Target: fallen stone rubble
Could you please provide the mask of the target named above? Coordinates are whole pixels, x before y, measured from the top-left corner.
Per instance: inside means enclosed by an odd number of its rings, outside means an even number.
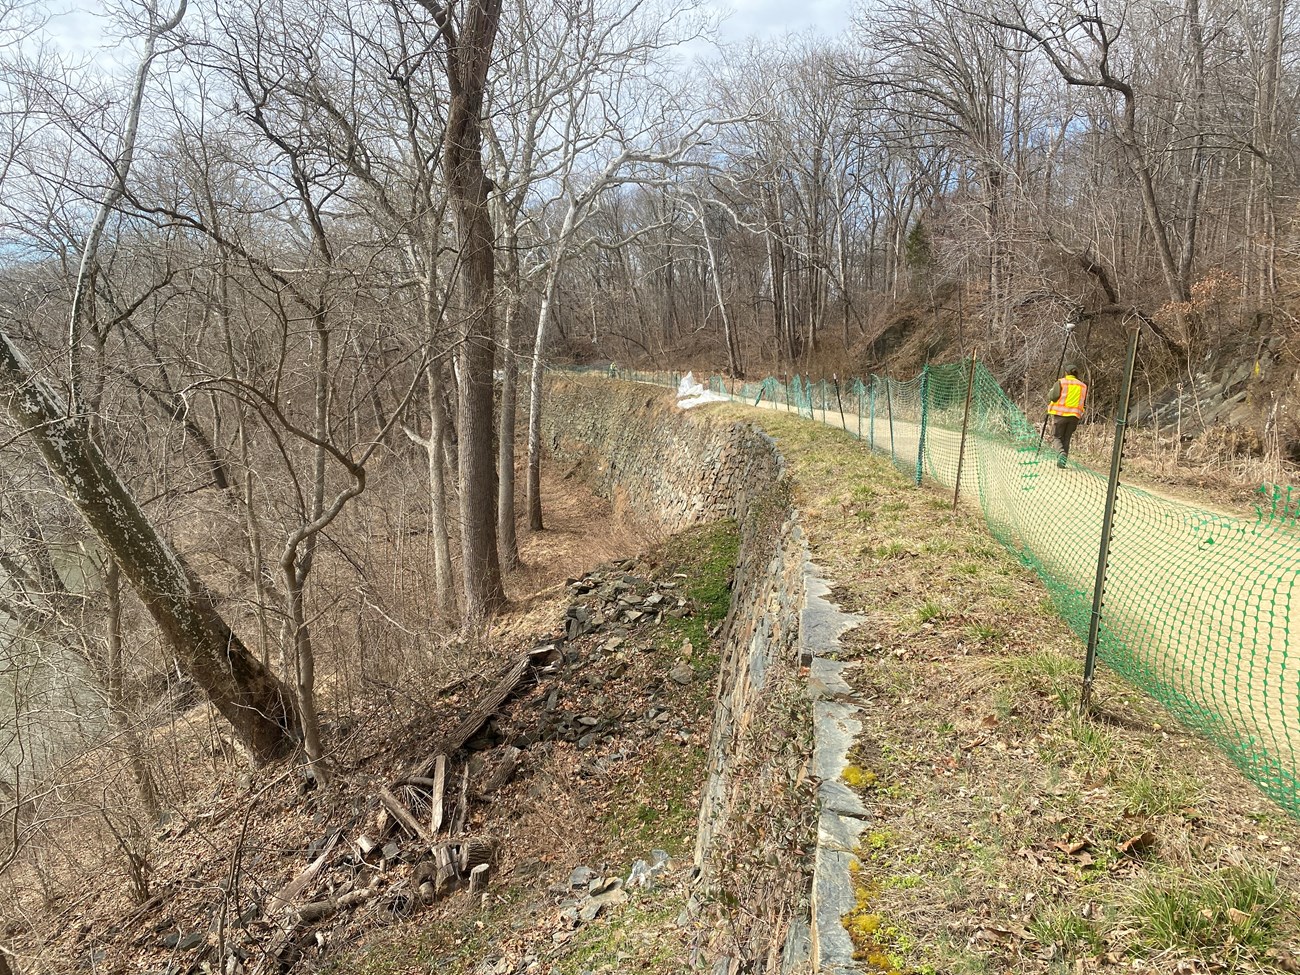
[[[567,590],[574,598],[557,629],[507,665],[485,694],[430,756],[416,761],[386,785],[375,785],[369,809],[344,825],[327,828],[306,850],[307,866],[281,888],[236,916],[214,918],[210,928],[157,928],[154,937],[172,956],[157,975],[210,970],[236,975],[253,971],[289,973],[309,952],[325,950],[330,942],[329,922],[364,905],[378,921],[408,917],[422,906],[462,891],[476,895],[484,891],[503,853],[495,836],[469,834],[469,802],[485,802],[530,766],[529,748],[561,740],[585,751],[618,732],[643,736],[686,734],[655,701],[665,687],[689,685],[696,677],[690,663],[694,648],[686,640],[670,673],[647,688],[647,705],[634,711],[605,697],[603,687],[628,673],[635,656],[657,648],[638,632],[692,613],[676,579],[654,580],[635,573],[636,560],[623,560],[567,582]],[[632,888],[653,888],[671,864],[668,852],[654,849],[649,860],[636,860],[625,877],[578,866],[565,884],[550,889],[557,899],[556,942],[568,939],[578,927],[625,903]],[[525,685],[551,683],[533,699],[532,720],[507,722],[503,708]],[[616,750],[581,765],[580,775],[602,775],[629,755]],[[564,706],[570,687],[583,690],[581,711]],[[497,973],[496,961],[485,961],[479,971]]]
[[[585,865],[575,866],[566,881],[548,888],[556,901],[555,929],[551,936],[552,943],[559,944],[568,941],[580,927],[616,910],[630,901],[629,891],[639,889],[653,891],[673,867],[673,861],[667,851],[657,849],[650,851],[650,860],[636,859],[625,878],[621,873],[594,869]],[[519,961],[496,955],[483,959],[475,969],[475,975],[527,975],[541,970],[541,960],[534,954],[527,954]]]

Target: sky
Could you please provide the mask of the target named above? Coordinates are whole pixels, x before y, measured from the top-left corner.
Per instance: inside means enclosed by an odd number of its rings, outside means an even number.
[[[829,36],[837,35],[849,25],[851,0],[741,0],[713,4],[721,10],[734,11],[722,27],[722,39],[729,42],[740,41],[752,35],[762,39],[810,29]]]
[[[834,37],[848,26],[853,0],[723,0],[709,0],[720,13],[730,14],[722,25],[720,35],[724,42],[734,43],[743,41],[752,36],[763,39],[779,37],[787,33],[810,30]],[[49,4],[47,9],[51,15],[47,29],[52,40],[70,51],[85,53],[100,51],[113,42],[103,36],[102,27],[95,15],[102,7],[100,0],[65,0]]]

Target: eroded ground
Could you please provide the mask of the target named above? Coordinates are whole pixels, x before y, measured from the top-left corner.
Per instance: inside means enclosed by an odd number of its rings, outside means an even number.
[[[89,805],[64,805],[5,878],[4,937],[23,972],[268,972],[282,969],[387,972],[600,970],[590,958],[683,957],[702,936],[675,923],[686,901],[715,658],[710,645],[727,610],[736,534],[730,526],[713,526],[630,558],[646,541],[634,527],[614,523],[608,506],[560,472],[547,479],[549,531],[522,539],[528,569],[509,580],[516,610],[498,626],[493,643],[456,644],[440,667],[427,660],[359,700],[324,700],[322,710],[331,752],[324,784],[287,765],[251,771],[222,744],[206,706],[194,707],[155,729],[177,768],[164,827],[128,837],[132,859],[95,825]],[[434,752],[500,675],[503,663],[548,640],[556,648],[468,745],[469,781],[464,832],[493,843],[491,880],[484,895],[470,895],[461,882],[429,904],[421,896],[421,847],[381,818],[375,790]],[[320,903],[362,891],[368,898],[284,937],[280,917],[258,909],[323,853],[322,869],[293,895],[296,904]],[[482,781],[509,747],[521,748],[517,773],[488,795]],[[610,615],[589,631],[569,633],[566,610],[574,605]],[[590,587],[565,583],[604,562],[605,568]],[[430,812],[413,789],[401,793],[426,822]],[[92,800],[93,770],[85,767],[77,785]],[[642,878],[622,889],[639,860]],[[378,844],[370,853],[358,849],[361,836]],[[456,804],[456,787],[448,788],[448,814]]]

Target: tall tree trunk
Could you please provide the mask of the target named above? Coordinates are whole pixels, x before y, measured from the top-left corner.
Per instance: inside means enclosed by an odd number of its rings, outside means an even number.
[[[1247,224],[1259,242],[1258,266],[1252,269],[1258,277],[1257,295],[1261,304],[1271,306],[1277,295],[1276,259],[1277,245],[1277,197],[1274,177],[1276,164],[1278,107],[1286,0],[1268,0],[1268,24],[1262,74],[1256,99],[1255,125],[1258,153],[1252,160],[1252,172],[1257,174],[1251,189],[1260,217],[1257,223],[1248,219]]]
[[[1205,152],[1206,135],[1204,129],[1202,107],[1205,95],[1205,48],[1199,0],[1187,0],[1186,9],[1189,42],[1192,47],[1189,69],[1192,75],[1190,91],[1184,100],[1194,130],[1190,180],[1187,191],[1183,233],[1178,264],[1178,275],[1183,290],[1189,293],[1196,250],[1197,235],[1206,165]]]
[[[700,204],[697,211],[706,248],[710,276],[712,279],[714,292],[723,326],[724,340],[728,363],[728,374],[733,378],[740,378],[743,374],[738,347],[730,319],[727,312],[721,281],[719,264],[714,246],[707,227],[707,219],[703,204]]]
[[[247,431],[243,404],[237,404],[236,432],[244,468],[241,499],[244,507],[245,539],[247,544],[255,595],[260,637],[261,661],[264,666],[268,666],[271,643],[271,628],[267,613],[269,602],[267,587],[267,578],[263,571],[264,561],[264,546],[262,529],[255,502],[255,489],[257,478]]]
[[[297,741],[300,724],[287,689],[253,656],[216,611],[212,595],[144,515],[138,503],[111,468],[84,424],[67,418],[66,407],[40,379],[6,334],[0,331],[0,388],[13,421],[32,439],[78,509],[148,609],[175,652],[182,671],[191,676],[233,728],[236,737],[259,762],[286,753]]]
[[[488,204],[488,183],[482,159],[482,124],[487,78],[501,10],[501,0],[472,0],[465,4],[459,33],[447,10],[434,0],[420,0],[434,17],[446,46],[446,72],[449,93],[444,148],[444,168],[449,202],[456,221],[460,259],[458,278],[465,313],[460,330],[458,351],[459,381],[458,423],[462,562],[465,619],[471,624],[481,622],[505,606],[506,600],[497,549],[496,499],[498,486],[493,441],[493,399],[495,275],[494,239]]]
[[[1181,279],[1154,186],[1154,179],[1149,162],[1141,146],[1136,120],[1137,104],[1133,89],[1125,84],[1116,84],[1111,87],[1120,93],[1124,100],[1124,129],[1121,141],[1127,161],[1138,182],[1147,228],[1154,240],[1170,303],[1181,335],[1186,335],[1185,315],[1182,307],[1189,297],[1185,284]],[[1176,344],[1178,352],[1186,352],[1185,348]]]
[[[549,269],[539,309],[530,368],[528,442],[528,459],[526,489],[526,502],[530,531],[540,531],[544,529],[540,489],[542,384],[545,340],[560,267],[558,259]]]
[[[445,455],[448,434],[447,413],[443,403],[444,392],[439,362],[430,362],[428,369],[430,412],[430,434],[427,449],[431,494],[431,529],[434,539],[435,604],[438,612],[444,619],[449,619],[455,611],[455,578],[450,553]]]
[[[126,194],[127,180],[132,166],[143,100],[160,39],[179,25],[186,12],[188,0],[181,0],[175,13],[165,21],[156,21],[151,24],[145,39],[144,51],[136,71],[119,153],[112,166],[112,181],[98,208],[83,248],[73,295],[68,327],[69,403],[69,416],[82,411],[82,341],[88,302],[93,300],[93,282],[98,269],[98,250],[108,221]]]
[[[282,669],[286,677],[291,676],[307,755],[313,763],[321,761],[324,754],[314,696],[315,660],[310,628],[305,605],[307,585],[313,566],[320,530],[327,524],[325,503],[327,464],[325,444],[329,436],[330,371],[329,366],[330,332],[327,326],[323,296],[313,315],[314,437],[311,494],[301,526],[290,535],[281,554],[280,565],[284,586],[284,606],[287,631]],[[355,495],[360,493],[361,485],[355,485]],[[336,498],[333,508],[342,507]]]
[[[512,230],[503,237],[502,246],[506,262],[504,296],[505,305],[501,334],[501,366],[502,378],[498,430],[497,470],[498,480],[497,513],[498,550],[501,566],[507,570],[516,568],[520,563],[516,533],[515,490],[515,431],[517,412],[518,369],[515,354],[514,335],[521,298],[516,241]]]
[[[123,643],[120,571],[115,560],[108,558],[104,576],[104,583],[107,600],[106,632],[107,651],[103,679],[110,718],[123,744],[141,805],[151,823],[157,823],[162,812],[156,782],[145,760],[143,744],[139,732],[131,724],[125,709],[123,689]]]

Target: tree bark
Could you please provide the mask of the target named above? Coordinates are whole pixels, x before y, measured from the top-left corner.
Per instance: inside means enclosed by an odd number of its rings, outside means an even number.
[[[540,492],[542,386],[544,369],[543,358],[546,332],[560,267],[555,263],[549,268],[538,314],[538,321],[530,367],[528,432],[528,457],[526,483],[526,504],[530,531],[540,531],[544,529]]]
[[[493,402],[495,264],[493,232],[488,203],[488,184],[482,158],[482,121],[491,54],[500,19],[501,0],[474,0],[466,4],[458,31],[448,11],[435,0],[419,0],[436,21],[446,48],[446,73],[449,95],[443,153],[448,197],[456,224],[460,256],[458,276],[465,312],[460,328],[457,358],[459,369],[459,470],[464,613],[468,623],[480,622],[504,607],[506,602],[497,548],[497,473],[494,453]]]
[[[110,558],[107,562],[104,579],[107,602],[106,630],[107,640],[107,656],[103,676],[110,718],[121,737],[138,795],[142,806],[151,823],[157,823],[161,813],[161,804],[155,779],[145,759],[143,742],[139,733],[131,724],[125,710],[123,687],[124,668],[120,570],[116,562]]]
[[[78,509],[148,609],[175,652],[182,671],[191,676],[230,723],[237,738],[260,763],[283,754],[296,744],[301,728],[288,690],[253,656],[215,610],[213,597],[144,515],[138,503],[109,465],[85,425],[66,416],[66,407],[42,381],[6,334],[0,331],[0,388],[13,421],[32,439]]]
[[[430,434],[427,449],[431,494],[431,529],[434,539],[435,604],[440,615],[449,619],[455,609],[455,578],[451,559],[447,512],[447,486],[445,474],[444,454],[447,437],[447,415],[442,402],[444,394],[439,362],[433,361],[428,368],[430,415]]]
[[[728,375],[733,378],[740,378],[743,373],[738,345],[727,310],[721,280],[719,263],[713,243],[707,227],[707,218],[703,202],[697,201],[696,212],[699,220],[715,294],[723,327],[724,341],[728,363]]]
[[[516,531],[515,490],[515,429],[517,413],[518,368],[515,359],[514,334],[520,302],[520,278],[518,265],[517,241],[512,230],[505,234],[502,244],[506,262],[505,307],[501,332],[501,392],[498,429],[497,470],[498,478],[497,513],[498,548],[500,562],[505,569],[515,569],[520,563]]]

